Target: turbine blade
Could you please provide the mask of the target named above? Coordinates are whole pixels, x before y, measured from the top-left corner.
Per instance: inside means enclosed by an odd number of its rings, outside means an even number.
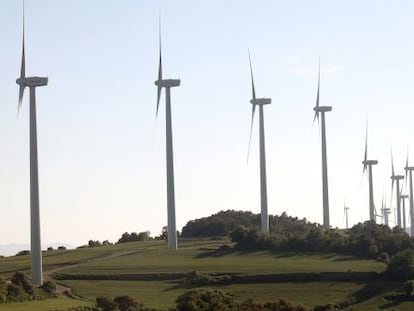
[[[407,146],[407,155],[406,159],[405,172],[405,185],[407,185],[407,177],[408,173],[409,161],[409,150]]]
[[[247,160],[247,164],[249,160],[250,149],[252,136],[253,126],[254,117],[256,105],[254,104],[253,103],[252,108],[251,123],[251,127],[249,141],[248,149]]]
[[[249,55],[250,71],[251,76],[252,92],[252,99],[255,100],[256,98],[255,86],[254,81],[252,65],[251,56],[249,51]],[[254,107],[253,110],[254,112]]]
[[[395,175],[394,170],[393,155],[392,150],[392,146],[391,148],[391,157],[392,173],[392,177],[396,176]],[[392,178],[392,183],[391,194],[391,198],[390,205],[392,205],[393,190],[394,186],[394,178]]]
[[[366,130],[365,145],[364,161],[364,165],[363,172],[364,174],[367,168],[367,163],[366,165],[367,158],[368,138],[368,126],[366,126]]]
[[[20,75],[20,79],[23,80],[25,77],[25,34],[24,15],[24,2],[23,4],[23,20],[22,39],[22,51],[21,62]],[[23,82],[22,80],[21,83],[19,85],[19,93],[18,108],[18,112],[20,111],[22,104],[23,96],[25,87]]]
[[[162,55],[161,36],[161,17],[159,20],[159,59],[158,78],[159,83],[162,79]],[[161,95],[161,88],[162,90],[160,83],[157,86],[157,97],[156,116],[157,119],[158,115],[160,101]]]
[[[313,119],[314,123],[317,118],[318,122],[319,124],[319,110],[318,112],[319,105],[320,89],[320,60],[319,62],[318,79],[318,83],[317,94],[315,110],[314,121]]]

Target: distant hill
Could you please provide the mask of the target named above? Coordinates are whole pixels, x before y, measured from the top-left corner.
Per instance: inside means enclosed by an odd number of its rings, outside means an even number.
[[[189,221],[183,228],[181,233],[182,237],[188,238],[217,237],[228,236],[230,232],[241,226],[248,228],[260,228],[260,214],[256,214],[246,211],[226,210],[228,211],[221,211],[210,216]],[[280,215],[269,215],[269,224],[271,232],[285,234],[292,232],[299,234],[306,234],[313,228],[318,227],[318,224],[310,223],[305,219],[300,219],[296,217],[290,217],[284,212]]]

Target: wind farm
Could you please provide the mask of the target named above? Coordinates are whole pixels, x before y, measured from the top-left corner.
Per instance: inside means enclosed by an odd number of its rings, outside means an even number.
[[[0,3],[0,29],[7,44],[0,56],[2,103],[0,107],[0,203],[4,217],[0,218],[0,277],[0,311],[3,299],[13,301],[10,284],[27,272],[35,289],[26,293],[29,300],[48,296],[42,292],[53,281],[59,285],[56,294],[60,302],[64,291],[73,291],[75,298],[86,297],[93,307],[99,291],[113,300],[129,290],[125,283],[117,287],[116,282],[134,281],[134,288],[143,287],[146,306],[172,309],[176,300],[188,290],[227,287],[241,298],[258,299],[260,305],[283,297],[283,285],[290,289],[285,294],[294,302],[295,278],[304,284],[311,282],[324,293],[330,291],[321,284],[328,281],[350,291],[332,298],[332,305],[379,306],[378,299],[400,300],[396,284],[412,274],[391,277],[394,260],[414,249],[414,206],[412,172],[408,155],[403,166],[406,147],[412,146],[412,82],[414,45],[405,41],[414,22],[400,11],[372,1],[356,6],[308,4],[299,7],[266,1],[263,7],[247,3],[227,4],[184,2],[176,7],[166,2],[155,3],[92,4],[41,2]],[[25,245],[18,254],[2,252],[2,246],[15,243]],[[305,295],[306,310],[317,308],[317,301]],[[291,267],[285,258],[297,256],[300,263]],[[389,13],[390,26],[384,25],[380,17]],[[407,293],[401,305],[411,310]],[[169,301],[150,304],[165,294]],[[66,250],[64,245],[78,245],[78,250]],[[275,289],[277,297],[262,295]],[[26,72],[45,72],[40,78]],[[14,104],[18,90],[18,118]],[[281,29],[289,29],[295,36],[286,35]],[[370,137],[365,116],[370,116]],[[286,276],[275,266],[286,267]],[[170,78],[168,72],[179,74],[179,78]],[[258,283],[263,292],[251,290]],[[382,288],[371,292],[373,283]],[[375,293],[361,300],[360,294]],[[346,14],[356,20],[351,26]],[[317,298],[327,306],[331,301]],[[260,18],[263,24],[249,22]],[[263,91],[272,98],[259,96]],[[45,92],[36,89],[47,85]]]

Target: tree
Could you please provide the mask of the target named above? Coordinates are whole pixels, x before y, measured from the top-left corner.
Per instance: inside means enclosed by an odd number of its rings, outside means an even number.
[[[176,308],[180,311],[185,311],[208,310],[215,311],[234,310],[234,299],[232,295],[228,293],[224,292],[220,290],[206,289],[201,289],[199,290],[195,290],[189,291],[179,296],[176,300]]]
[[[120,311],[126,311],[139,310],[144,309],[144,305],[139,303],[129,296],[118,296],[114,298],[114,302],[118,307]]]
[[[406,293],[407,296],[411,296],[413,294],[414,290],[414,280],[407,280],[404,284],[404,289]]]
[[[401,280],[406,280],[414,277],[414,251],[411,249],[409,249],[398,253],[391,259],[386,271],[387,276],[392,279]]]

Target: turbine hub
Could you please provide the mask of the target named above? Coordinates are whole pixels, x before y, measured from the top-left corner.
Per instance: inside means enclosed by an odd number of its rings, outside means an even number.
[[[48,82],[48,78],[46,77],[25,77],[23,78],[18,78],[16,81],[17,84],[20,85],[31,87],[33,87],[46,86]]]
[[[257,99],[253,99],[249,102],[251,102],[251,104],[256,105],[266,105],[271,104],[271,98],[255,98]]]
[[[157,80],[153,83],[155,83],[155,85],[162,87],[176,87],[180,86],[180,79],[164,79],[162,80]]]
[[[378,161],[376,160],[366,160],[362,161],[362,164],[367,165],[377,165],[378,163]]]
[[[316,112],[328,112],[332,110],[332,107],[330,106],[317,106],[312,109]]]

